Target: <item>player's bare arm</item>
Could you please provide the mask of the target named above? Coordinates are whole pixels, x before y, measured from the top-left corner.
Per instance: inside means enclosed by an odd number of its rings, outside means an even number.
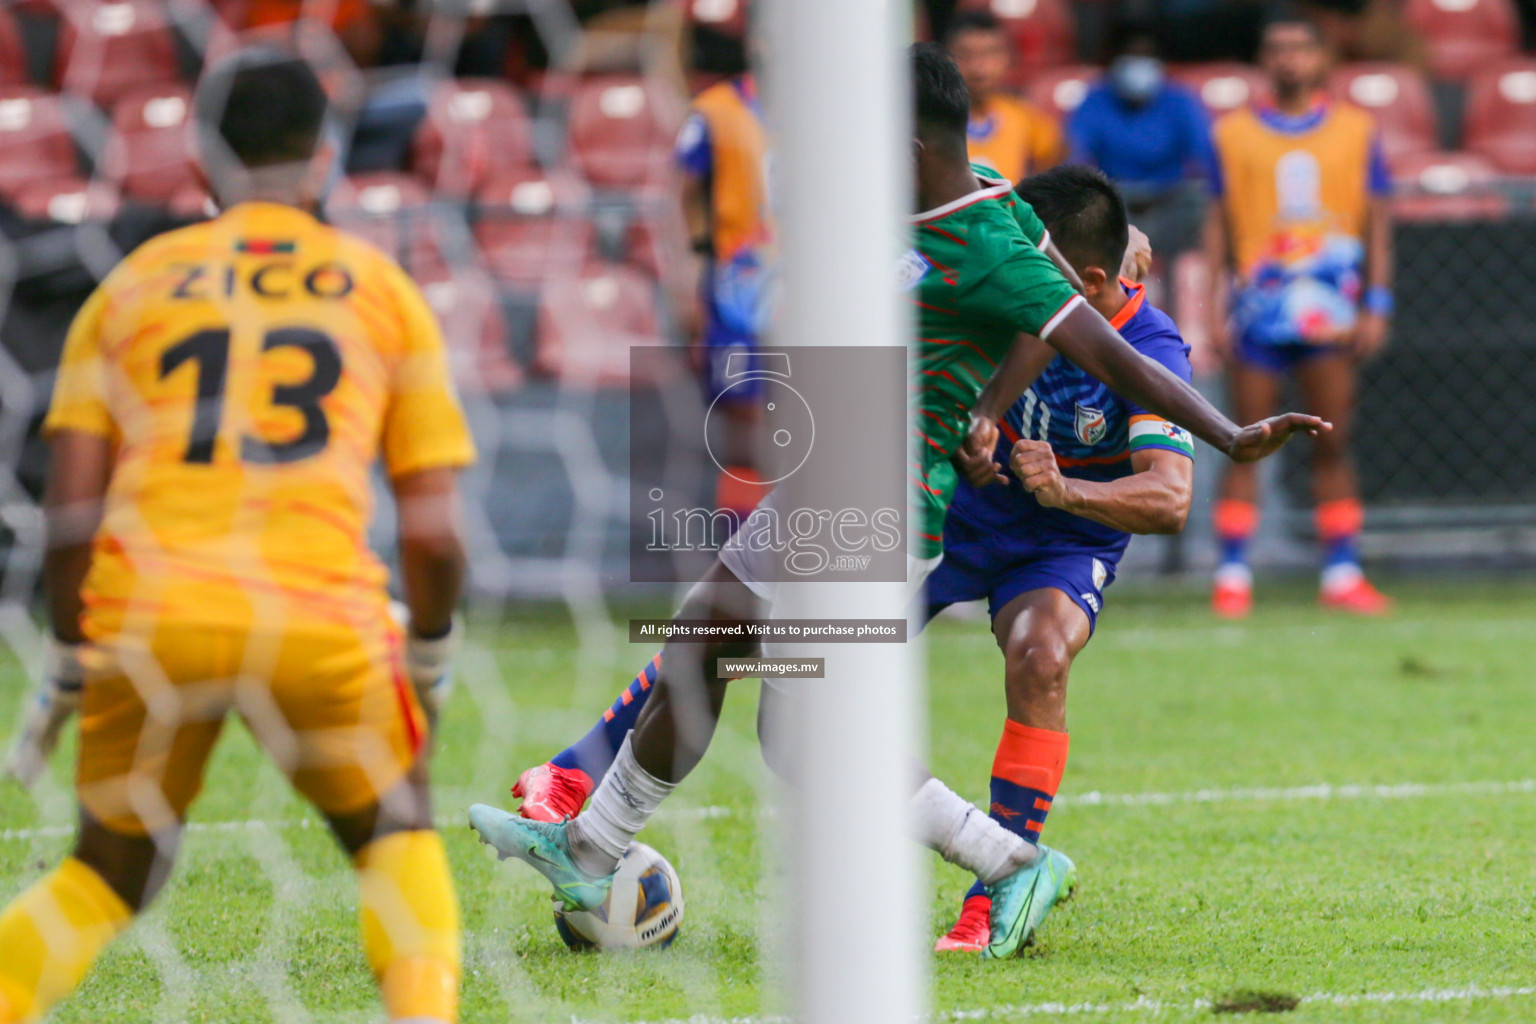
[[[1132,534],[1173,534],[1183,530],[1192,498],[1194,461],[1181,453],[1158,450],[1136,451],[1132,457],[1133,474],[1113,481],[1092,481],[1063,476],[1049,442],[1021,438],[1010,453],[1010,466],[1026,490],[1047,507],[1057,508]]]
[[[84,682],[84,669],[79,652],[85,639],[81,623],[84,606],[81,589],[91,563],[92,541],[102,517],[103,502],[114,460],[113,444],[107,437],[85,431],[64,429],[55,432],[50,439],[51,467],[44,498],[48,545],[43,568],[51,635],[46,648],[44,676],[18,730],[18,738],[6,760],[4,772],[29,787],[43,771],[66,722],[78,706]]]
[[[688,339],[697,339],[702,329],[702,312],[699,301],[702,278],[706,270],[705,254],[711,250],[714,229],[711,220],[711,206],[708,180],[694,174],[685,172],[681,174],[681,204],[685,229],[689,240],[689,253],[670,271],[663,269],[668,295],[681,321],[680,328]]]
[[[459,523],[460,501],[457,470],[438,468],[402,475],[391,482],[398,507],[401,579],[413,632],[422,637],[438,637],[449,631],[462,587],[466,563]]]
[[[1391,303],[1393,254],[1390,206],[1386,198],[1378,197],[1371,201],[1366,229],[1366,270],[1367,284],[1362,308],[1351,339],[1351,349],[1357,359],[1367,360],[1380,353],[1387,340]]]
[[[113,445],[110,438],[77,430],[59,430],[50,439],[51,468],[44,497],[44,508],[49,544],[44,567],[50,624],[55,637],[64,644],[78,644],[85,640],[80,623],[82,608],[81,588],[90,565],[92,539],[101,520],[102,506],[113,464]]]
[[[1230,353],[1230,340],[1227,325],[1228,276],[1230,250],[1226,221],[1221,202],[1216,200],[1209,202],[1203,231],[1203,244],[1209,276],[1205,313],[1206,333],[1212,356],[1223,363]]]
[[[460,526],[460,499],[457,468],[436,468],[399,475],[391,481],[397,507],[401,584],[409,614],[405,653],[408,672],[419,699],[433,725],[452,687],[450,663],[459,642],[454,618],[466,571],[466,558]]]
[[[1252,462],[1272,454],[1298,433],[1316,435],[1332,427],[1318,417],[1294,413],[1283,414],[1239,428],[1190,385],[1151,359],[1143,357],[1127,344],[1097,311],[1081,303],[1062,319],[1048,339],[1051,346],[1124,398],[1183,427],[1237,462]]]
[[[966,438],[954,457],[955,466],[969,482],[977,487],[1007,480],[994,458],[999,434],[998,422],[1055,357],[1056,351],[1038,337],[1021,333],[982,391],[971,414]]]

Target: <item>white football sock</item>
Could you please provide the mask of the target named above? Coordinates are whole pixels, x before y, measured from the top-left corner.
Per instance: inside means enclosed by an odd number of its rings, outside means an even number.
[[[1355,562],[1342,562],[1323,568],[1320,577],[1320,587],[1324,593],[1335,593],[1349,589],[1357,585],[1364,578],[1362,568]]]
[[[944,859],[973,873],[985,884],[991,884],[1034,861],[1038,856],[1038,847],[1000,825],[984,812],[956,794],[936,778],[930,778],[916,793],[910,803],[917,839],[939,853]]]
[[[639,765],[632,752],[630,735],[626,735],[613,763],[593,794],[589,808],[567,826],[567,836],[577,866],[595,875],[607,875],[613,871],[630,843],[677,784],[655,779]]]
[[[1253,584],[1253,576],[1250,567],[1242,562],[1226,562],[1219,566],[1214,575],[1213,580],[1215,584],[1220,586],[1247,589],[1251,589]]]

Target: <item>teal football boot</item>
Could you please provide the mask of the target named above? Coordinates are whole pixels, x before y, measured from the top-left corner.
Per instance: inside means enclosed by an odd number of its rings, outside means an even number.
[[[482,804],[474,804],[469,811],[471,826],[478,832],[482,842],[495,847],[501,860],[512,857],[525,861],[546,877],[568,910],[593,910],[603,903],[610,891],[613,875],[599,876],[588,873],[577,865],[572,855],[566,833],[567,822],[552,823],[529,820],[503,810]]]
[[[984,958],[997,959],[1020,955],[1052,907],[1070,896],[1076,884],[1075,864],[1065,854],[1042,845],[1036,861],[986,888],[992,900],[990,942],[983,954]]]

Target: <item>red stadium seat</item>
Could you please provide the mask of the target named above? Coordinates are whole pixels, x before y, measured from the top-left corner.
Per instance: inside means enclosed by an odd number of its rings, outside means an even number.
[[[106,183],[90,182],[76,177],[40,182],[18,191],[15,196],[16,209],[24,216],[39,220],[50,220],[62,224],[78,224],[90,221],[107,221],[115,215],[120,205],[120,198],[116,190]]]
[[[9,8],[0,8],[0,89],[24,85],[28,83],[28,64],[24,41],[14,16]]]
[[[1495,219],[1506,216],[1510,208],[1508,197],[1496,188],[1498,175],[1493,166],[1480,156],[1468,153],[1431,151],[1406,155],[1395,165],[1394,174],[1400,192],[1393,202],[1393,214],[1398,220],[1433,221]]]
[[[519,95],[505,82],[489,79],[464,79],[439,83],[430,99],[427,114],[413,142],[412,168],[430,183],[438,193],[466,199],[501,169],[526,165],[532,162],[531,133],[527,111]]]
[[[1536,174],[1536,61],[1524,59],[1502,62],[1475,76],[1469,85],[1466,110],[1464,148],[1484,156],[1500,171],[1511,174]]]
[[[1024,80],[1032,79],[1044,70],[1070,63],[1076,58],[1075,24],[1069,5],[1063,0],[961,0],[960,9],[988,9],[1000,22],[1013,41],[1015,56],[1014,66]]]
[[[519,389],[525,376],[510,355],[507,343],[507,330],[495,284],[482,268],[439,266],[414,275],[428,304],[437,316],[447,344],[452,371],[461,392],[468,394],[504,394]]]
[[[1171,69],[1171,77],[1195,91],[1213,118],[1247,105],[1265,103],[1271,98],[1269,81],[1265,75],[1252,65],[1223,61],[1179,66]]]
[[[637,76],[601,76],[582,81],[573,92],[568,118],[569,146],[573,164],[588,182],[602,187],[627,189],[663,185],[673,170],[672,151],[681,116],[667,97]]]
[[[673,268],[686,265],[689,246],[687,226],[679,211],[674,208],[663,208],[649,213],[633,216],[626,225],[623,240],[623,258],[658,280],[664,280],[663,268]]]
[[[594,261],[583,266],[577,274],[558,274],[545,283],[542,295],[536,365],[541,372],[590,387],[622,386],[628,383],[631,345],[661,345],[654,282],[635,267]]]
[[[534,169],[505,173],[485,185],[477,195],[478,213],[474,233],[489,267],[498,279],[515,286],[534,287],[556,268],[578,266],[586,258],[594,232],[588,220],[569,214],[579,200],[580,188],[571,182],[549,177]]]
[[[399,172],[373,172],[346,177],[336,185],[326,203],[327,216],[338,228],[370,242],[414,272],[425,266],[435,266],[443,261],[435,238],[429,205],[431,197],[425,186],[413,176]]]
[[[62,179],[73,180],[79,173],[76,149],[62,105],[57,97],[32,87],[20,87],[0,92],[0,194],[14,195],[24,187],[40,182]]]
[[[63,13],[56,52],[55,77],[60,90],[87,98],[104,108],[111,108],[121,96],[138,86],[179,82],[180,68],[174,35],[167,19],[165,5],[147,0],[77,0],[61,6]]]
[[[1519,32],[1516,12],[1510,0],[1407,0],[1406,20],[1424,41],[1430,73],[1436,77],[1455,80],[1468,78],[1490,62],[1513,55],[1518,48]]]
[[[191,91],[180,85],[137,88],[120,98],[113,111],[113,133],[108,142],[103,163],[103,171],[108,179],[118,184],[124,195],[161,203],[186,186],[198,184],[191,118]]]
[[[1382,63],[1362,63],[1344,66],[1336,70],[1330,78],[1329,90],[1337,99],[1355,104],[1369,111],[1376,118],[1384,154],[1392,166],[1407,155],[1435,149],[1437,144],[1434,104],[1428,85],[1421,75],[1407,66]]]
[[[1091,65],[1072,65],[1055,68],[1032,77],[1026,91],[1027,98],[1036,105],[1060,118],[1066,118],[1081,104],[1089,87],[1102,77],[1102,69]]]

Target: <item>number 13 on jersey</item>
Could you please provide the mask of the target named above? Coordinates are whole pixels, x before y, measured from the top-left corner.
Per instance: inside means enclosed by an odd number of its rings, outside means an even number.
[[[288,464],[320,453],[330,439],[330,426],[320,402],[340,383],[343,366],[338,345],[324,332],[308,328],[288,327],[270,330],[263,338],[261,348],[264,361],[290,353],[309,360],[308,376],[271,386],[267,402],[274,410],[289,409],[301,418],[298,432],[289,436],[264,436],[263,432],[243,434],[240,439],[240,457],[243,462],[267,465]],[[182,372],[196,372],[195,400],[183,462],[191,464],[211,464],[225,413],[225,399],[230,377],[231,332],[226,328],[199,330],[163,351],[159,367],[162,381]],[[196,370],[183,370],[190,362]]]

